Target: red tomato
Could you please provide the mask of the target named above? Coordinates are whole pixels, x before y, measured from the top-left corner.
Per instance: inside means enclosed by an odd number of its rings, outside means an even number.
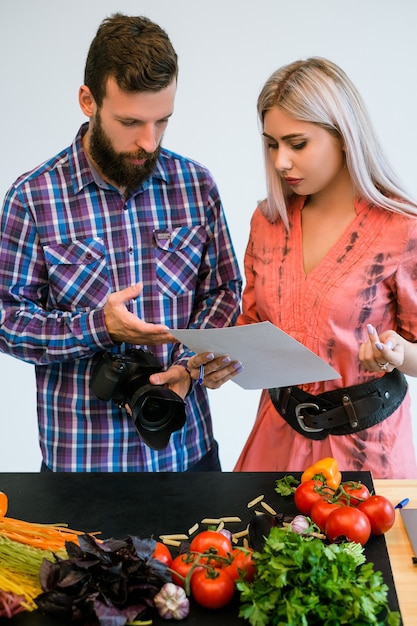
[[[329,541],[333,542],[339,537],[346,537],[348,541],[359,543],[363,546],[368,540],[371,533],[371,524],[366,514],[354,507],[343,506],[330,513],[327,519],[325,529],[325,533]]]
[[[185,553],[179,555],[174,558],[170,567],[172,571],[172,579],[174,583],[184,588],[184,578],[186,578],[190,570],[197,558],[197,555],[193,554]],[[193,571],[192,577],[197,570],[202,569],[198,564]]]
[[[171,553],[169,549],[166,545],[161,542],[157,541],[156,544],[155,549],[152,555],[153,558],[165,564],[169,567],[171,566],[173,559]]]
[[[371,495],[367,487],[362,482],[348,481],[350,482],[342,483],[343,490],[347,493],[347,498],[344,494],[340,497],[339,501],[350,506],[356,507],[363,501],[367,500]]]
[[[296,507],[301,514],[309,516],[313,503],[319,500],[324,500],[329,492],[324,488],[321,492],[320,490],[323,486],[323,482],[316,480],[308,480],[299,485],[294,492],[294,499]]]
[[[313,522],[319,527],[322,532],[325,532],[325,528],[327,519],[331,512],[339,508],[344,505],[336,503],[329,502],[325,500],[317,500],[313,505],[311,509],[310,516]]]
[[[218,609],[223,607],[229,603],[233,597],[235,590],[235,582],[227,572],[223,569],[212,568],[211,567],[198,570],[192,575],[190,585],[192,595],[196,602],[202,606],[211,609]]]
[[[249,581],[253,580],[255,572],[255,564],[252,558],[252,550],[248,549],[234,548],[231,555],[233,561],[222,569],[230,575],[233,580],[243,579]]]
[[[220,532],[212,530],[206,530],[195,535],[190,544],[190,552],[197,552],[212,555],[227,557],[229,553],[231,553],[233,549],[230,539]]]
[[[379,535],[384,533],[392,527],[395,521],[395,508],[389,500],[383,496],[379,495],[373,495],[359,505],[358,509],[368,516],[371,527],[371,533],[374,535]]]

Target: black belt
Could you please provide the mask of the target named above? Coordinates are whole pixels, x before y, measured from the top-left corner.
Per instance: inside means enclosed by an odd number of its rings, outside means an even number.
[[[370,427],[384,420],[399,407],[405,396],[408,386],[405,376],[395,369],[381,377],[359,385],[337,389],[317,395],[308,394],[297,386],[268,389],[269,394],[275,408],[283,418],[294,430],[311,439],[322,440],[330,434],[335,435],[341,435],[350,434]]]

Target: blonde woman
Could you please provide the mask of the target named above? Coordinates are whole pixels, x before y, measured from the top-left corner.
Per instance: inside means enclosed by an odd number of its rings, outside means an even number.
[[[371,470],[375,478],[416,478],[417,470],[412,433],[409,393],[404,375],[417,376],[417,206],[398,181],[382,153],[359,93],[344,72],[329,60],[313,57],[279,69],[266,81],[258,100],[258,112],[262,129],[268,196],[254,211],[245,258],[246,283],[239,325],[269,320],[332,365],[341,375],[341,379],[313,382],[298,387],[263,390],[255,424],[236,466],[237,471],[300,471],[322,457],[334,456],[343,470]],[[232,364],[217,370],[218,358],[206,364],[205,384],[214,388],[237,373]],[[200,354],[192,362],[197,365]]]

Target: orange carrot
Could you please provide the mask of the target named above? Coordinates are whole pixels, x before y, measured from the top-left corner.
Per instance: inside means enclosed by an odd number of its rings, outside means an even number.
[[[84,534],[83,531],[79,531],[70,529],[64,524],[47,524],[33,523],[8,517],[0,518],[0,536],[8,537],[10,539],[27,545],[46,550],[56,551],[65,548],[65,542],[70,541],[78,544],[78,536]]]

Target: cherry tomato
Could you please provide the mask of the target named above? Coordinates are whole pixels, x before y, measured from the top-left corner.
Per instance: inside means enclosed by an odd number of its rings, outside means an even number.
[[[323,482],[316,480],[308,480],[299,485],[294,492],[294,499],[296,507],[301,514],[309,516],[313,503],[319,500],[324,500],[329,493],[328,489],[323,488]]]
[[[153,558],[165,564],[169,567],[172,565],[173,558],[169,549],[164,543],[157,541],[156,544],[155,549],[152,555]]]
[[[190,544],[190,552],[195,552],[217,555],[217,556],[226,557],[232,552],[233,548],[232,544],[229,538],[222,533],[212,530],[206,530],[195,535]]]
[[[346,537],[348,541],[359,543],[363,546],[368,540],[371,533],[371,524],[366,514],[354,507],[343,506],[331,512],[327,519],[325,529],[325,533],[329,541],[333,542],[339,537]]]
[[[350,482],[342,483],[343,490],[347,495],[346,497],[344,494],[340,497],[339,501],[349,506],[357,507],[361,502],[367,500],[371,495],[367,487],[362,482],[348,481]]]
[[[229,603],[234,596],[235,588],[235,582],[227,572],[223,569],[207,567],[195,572],[191,578],[190,586],[192,595],[196,602],[202,606],[211,609],[218,609],[223,607]]]
[[[249,549],[234,548],[230,557],[233,559],[231,563],[222,569],[229,574],[233,580],[243,579],[249,581],[253,580],[255,572],[255,564],[252,557],[253,551]]]
[[[197,555],[188,553],[184,553],[179,555],[174,558],[170,567],[172,571],[172,579],[175,584],[184,588],[184,581],[197,558]],[[193,578],[195,572],[200,569],[202,569],[200,565],[196,565],[192,575]]]
[[[310,516],[313,522],[319,527],[322,532],[326,532],[325,531],[326,522],[328,517],[334,510],[338,509],[343,505],[341,504],[329,502],[325,500],[317,500],[313,505],[310,512]]]
[[[395,521],[395,508],[389,500],[383,496],[379,495],[372,495],[365,501],[358,505],[358,509],[368,516],[371,527],[371,533],[374,535],[379,535],[388,531],[393,525]]]

